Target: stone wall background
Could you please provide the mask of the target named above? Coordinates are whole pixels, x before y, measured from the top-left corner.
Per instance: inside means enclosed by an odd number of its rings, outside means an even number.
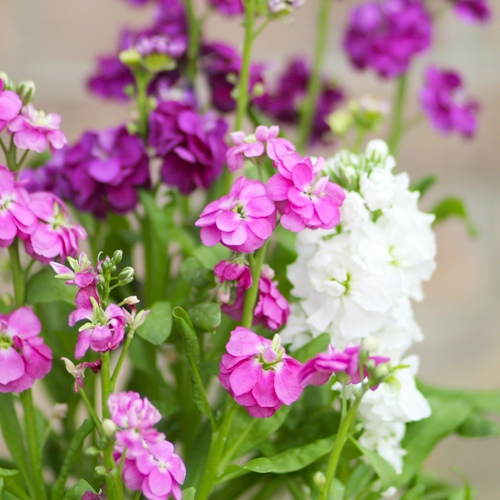
[[[432,52],[418,61],[410,79],[411,97],[408,107],[408,115],[417,108],[416,92],[421,80],[422,69],[431,62],[444,67],[459,69],[465,77],[468,92],[482,101],[479,132],[473,141],[465,141],[455,137],[444,138],[424,124],[409,133],[401,149],[398,169],[408,171],[414,180],[430,173],[438,174],[439,182],[422,202],[427,209],[442,196],[453,193],[465,198],[472,218],[480,230],[480,237],[472,241],[459,221],[450,221],[437,228],[438,252],[438,269],[426,287],[425,302],[416,305],[416,315],[427,340],[413,350],[421,355],[420,378],[436,385],[474,389],[500,388],[500,331],[500,175],[498,147],[498,118],[500,114],[500,24],[495,20],[486,27],[465,25],[450,12],[440,20]],[[127,117],[129,107],[97,100],[85,91],[83,80],[92,71],[94,55],[114,51],[118,30],[123,25],[144,26],[150,18],[150,9],[134,9],[121,0],[0,0],[0,68],[16,80],[26,78],[33,79],[37,86],[36,106],[47,111],[55,111],[63,116],[62,128],[70,141],[75,140],[85,128],[102,128],[116,124]],[[451,438],[438,446],[428,463],[429,467],[460,483],[460,477],[450,469],[455,466],[462,470],[478,490],[478,500],[497,500],[499,488],[500,443],[497,439],[468,441]],[[273,61],[278,69],[293,54],[312,54],[315,35],[315,9],[317,0],[306,0],[306,4],[295,14],[295,24],[272,23],[258,39],[253,57]],[[352,98],[367,93],[391,98],[393,87],[366,73],[354,73],[340,49],[341,31],[353,2],[336,2],[333,15],[325,69],[345,86]],[[242,30],[238,23],[215,15],[207,23],[206,38],[241,45]],[[495,16],[500,12],[500,0],[489,0]],[[333,148],[322,152],[330,156],[334,152]]]

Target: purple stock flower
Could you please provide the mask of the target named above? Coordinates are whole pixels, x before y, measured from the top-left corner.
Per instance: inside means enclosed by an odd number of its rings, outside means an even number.
[[[464,93],[461,77],[455,72],[448,72],[442,71],[432,65],[426,69],[425,77],[426,81],[420,92],[420,100],[422,109],[429,119],[433,127],[446,134],[455,131],[466,137],[471,137],[474,133],[477,127],[477,115],[479,107],[477,102],[466,97]]]
[[[202,242],[207,246],[213,246],[220,242],[234,252],[251,253],[262,246],[267,238],[271,236],[276,224],[276,209],[267,192],[265,185],[261,182],[240,177],[233,185],[229,194],[208,204],[202,212],[195,225],[201,228],[200,234]]]
[[[4,90],[4,82],[0,77],[0,131],[1,133],[11,119],[12,120],[18,116],[20,112],[23,105],[22,101],[18,94],[12,91],[8,90]]]
[[[173,101],[159,103],[155,110],[150,114],[149,121],[150,130],[149,139],[149,145],[155,149],[155,155],[162,159],[161,175],[164,182],[169,185],[177,187],[183,194],[190,194],[196,187],[207,189],[221,175],[227,149],[223,139],[227,129],[227,123],[222,119],[209,112],[203,116],[199,115],[192,106]]]
[[[9,246],[14,240],[16,236],[26,240],[37,228],[38,224],[38,219],[29,208],[30,197],[21,183],[15,181],[15,174],[9,171],[6,166],[0,165],[0,248]]]
[[[244,158],[256,158],[262,156],[266,150],[267,155],[271,160],[276,161],[283,159],[289,153],[295,151],[295,147],[291,142],[286,139],[278,137],[279,133],[279,126],[273,126],[269,127],[263,126],[258,126],[254,134],[250,136],[245,136],[244,132],[239,131],[231,133],[231,137],[235,145],[227,151],[226,156],[227,164],[230,171],[234,172],[242,168],[244,164]]]
[[[0,314],[0,393],[15,392],[22,392],[32,387],[36,379],[41,379],[52,369],[52,353],[50,348],[44,344],[44,340],[40,335],[42,327],[40,321],[31,309],[22,307],[6,315]]]
[[[279,78],[275,90],[266,92],[263,96],[255,98],[255,104],[268,116],[280,123],[294,125],[298,123],[300,114],[300,107],[306,95],[311,73],[311,69],[307,61],[301,58],[291,60]],[[328,142],[331,138],[331,132],[326,120],[343,98],[342,90],[335,84],[323,78],[320,92],[313,121],[310,142],[313,143],[317,141]]]
[[[221,13],[227,16],[237,16],[243,14],[245,11],[241,0],[209,0],[209,3],[217,10]]]
[[[123,215],[133,210],[138,202],[137,187],[149,187],[150,181],[149,159],[143,143],[139,137],[129,134],[124,125],[99,132],[89,131],[84,133],[79,142],[65,150],[65,155],[60,186],[66,197],[72,201],[79,210],[91,212],[98,218],[104,218],[108,210],[118,214]]]
[[[66,136],[59,130],[59,126],[61,119],[60,115],[53,113],[47,115],[42,111],[37,111],[30,103],[23,108],[22,113],[9,122],[7,126],[9,133],[14,134],[14,143],[18,148],[33,150],[39,153],[43,152],[49,144],[51,150],[61,149],[67,142]]]
[[[264,267],[259,282],[259,294],[257,304],[254,311],[254,316],[253,325],[262,325],[266,328],[272,331],[277,330],[286,323],[290,312],[290,307],[288,302],[279,291],[277,287],[277,281],[271,281],[274,276],[274,271],[268,267]]]
[[[126,101],[131,98],[125,92],[124,88],[130,85],[134,85],[135,81],[132,71],[115,55],[105,55],[97,58],[97,67],[93,75],[88,78],[87,83],[87,88],[96,95],[102,98],[113,98],[119,100]]]
[[[223,355],[220,367],[219,379],[222,385],[236,401],[240,405],[244,406],[252,417],[267,418],[273,415],[283,404],[290,405],[300,397],[302,389],[298,382],[298,374],[302,366],[300,362],[287,355],[280,345],[280,340],[277,334],[272,341],[257,335],[249,329],[242,327],[237,327],[231,333],[231,337],[226,347],[227,353]]]
[[[430,16],[426,10],[422,1],[418,0],[385,0],[380,3],[369,1],[354,8],[351,12],[349,24],[344,40],[344,47],[351,61],[358,69],[371,68],[377,72],[383,77],[394,78],[406,72],[411,58],[417,54],[425,51],[430,47],[432,31],[432,25]]]
[[[275,163],[279,172],[268,180],[267,187],[271,199],[276,202],[282,216],[280,220],[282,226],[294,232],[299,232],[305,228],[318,229],[331,229],[339,223],[340,219],[339,207],[343,204],[345,196],[344,190],[339,186],[329,181],[328,176],[319,177],[324,167],[324,160],[320,157],[313,166],[310,158],[301,158],[299,154],[293,153],[286,156],[282,161]]]
[[[69,257],[75,257],[79,250],[79,240],[87,240],[87,235],[85,229],[78,225],[69,223],[69,214],[63,202],[52,193],[44,192],[38,192],[31,195],[28,207],[38,219],[38,224],[35,230],[25,241],[25,251],[33,258],[45,264],[49,264],[52,260],[57,259],[64,261]]]
[[[483,23],[488,22],[491,18],[491,10],[486,0],[454,0],[454,10],[457,15],[466,22],[471,23]]]
[[[236,49],[229,45],[221,43],[214,43],[202,45],[202,54],[201,65],[208,77],[208,81],[211,91],[211,104],[218,110],[224,113],[236,110],[236,102],[233,97],[232,93],[240,73],[242,63],[242,59],[239,53]],[[264,84],[263,73],[266,69],[266,65],[259,63],[252,63],[250,67],[249,90],[250,94],[252,94],[257,84]]]

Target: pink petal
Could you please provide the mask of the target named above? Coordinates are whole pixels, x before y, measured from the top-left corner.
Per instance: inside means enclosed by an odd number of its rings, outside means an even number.
[[[274,201],[283,201],[288,199],[287,195],[290,187],[292,185],[290,181],[286,179],[280,174],[276,174],[270,178],[266,185],[270,198]]]
[[[263,345],[271,342],[259,336],[249,329],[242,327],[236,327],[236,329],[231,332],[231,337],[226,347],[227,352],[233,356],[239,357],[244,356],[251,356],[260,353]]]
[[[16,335],[22,338],[30,338],[36,336],[41,333],[42,326],[40,321],[31,309],[27,307],[21,307],[9,315],[8,320],[8,325],[7,330],[12,336]]]
[[[257,418],[268,418],[272,416],[278,408],[263,408],[257,405],[254,406],[248,407],[246,407],[246,408],[248,412],[252,417]]]
[[[10,346],[5,349],[5,348],[0,347],[0,384],[8,384],[9,382],[17,380],[23,376],[25,372],[25,364],[22,358],[19,354],[13,347]]]
[[[202,227],[200,231],[200,237],[204,245],[209,246],[214,246],[221,241],[221,233],[214,224],[213,226]]]
[[[14,239],[17,233],[17,227],[14,221],[14,218],[10,212],[0,210],[0,239],[6,240],[10,240]]]
[[[82,358],[85,354],[90,346],[91,336],[92,330],[85,330],[81,332],[80,331],[77,343],[75,349],[75,358],[78,359]]]
[[[252,358],[245,361],[236,367],[230,376],[230,384],[233,391],[236,396],[242,395],[252,390],[259,379],[260,372],[262,371],[261,365],[257,360]]]
[[[240,214],[238,214],[232,211],[227,211],[219,214],[216,218],[216,225],[219,230],[226,232],[230,232],[235,231],[239,227],[241,222],[241,218]]]
[[[147,482],[150,489],[154,494],[159,495],[169,495],[172,485],[172,480],[170,475],[167,470],[161,470],[158,468],[154,468],[147,478]]]
[[[285,228],[293,232],[299,232],[304,230],[305,226],[304,222],[301,216],[292,211],[291,211],[281,216],[280,221],[281,225]]]
[[[292,204],[298,207],[303,207],[310,203],[310,199],[308,195],[301,190],[297,189],[297,188],[293,186],[288,189],[288,198]]]
[[[273,231],[273,227],[269,221],[265,218],[259,218],[255,219],[249,219],[245,221],[246,226],[248,226],[253,233],[260,238],[264,239],[264,240],[270,237]]]
[[[276,372],[275,377],[274,386],[277,396],[284,405],[289,405],[299,399],[302,392],[302,387],[299,386],[298,379],[298,371],[300,370],[300,366],[290,365],[285,361]]]
[[[258,405],[264,407],[274,407],[280,403],[276,395],[274,388],[274,379],[275,375],[273,370],[262,370],[259,378],[252,390],[252,394],[256,400]]]
[[[234,231],[230,232],[221,232],[221,239],[223,244],[229,246],[234,246],[243,245],[247,239],[247,232],[243,226],[239,225]]]
[[[300,163],[294,167],[292,171],[292,178],[295,185],[299,190],[304,191],[308,191],[314,178],[311,167],[304,163]]]

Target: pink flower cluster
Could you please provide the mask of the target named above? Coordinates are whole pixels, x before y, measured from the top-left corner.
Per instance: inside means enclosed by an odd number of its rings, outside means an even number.
[[[368,377],[368,371],[366,366],[366,362],[360,367],[360,346],[356,346],[349,343],[344,351],[339,351],[330,343],[327,352],[319,354],[314,358],[305,363],[302,368],[299,375],[300,382],[302,386],[309,385],[322,385],[328,382],[333,373],[343,372],[348,376],[348,380],[347,384],[358,384],[362,381],[361,376],[361,372],[363,375],[363,380]],[[381,363],[387,363],[391,358],[379,356],[369,356],[366,361],[372,360],[376,366]]]
[[[120,429],[115,435],[116,440],[114,458],[117,464],[121,462],[123,453],[126,453],[123,469],[123,479],[126,486],[132,490],[141,491],[148,500],[167,500],[171,494],[175,500],[181,500],[182,492],[179,485],[183,484],[186,474],[186,468],[181,458],[175,453],[173,444],[166,440],[165,435],[157,431],[153,426],[161,420],[161,413],[145,398],[141,399],[140,394],[133,392],[123,392],[118,394],[112,394],[108,400],[108,407],[113,421]]]
[[[0,314],[0,392],[22,392],[32,387],[36,379],[41,379],[52,369],[52,351],[44,342],[43,338],[39,335],[41,331],[41,323],[32,310],[26,307],[22,307],[6,315]]]
[[[69,223],[67,210],[63,202],[50,192],[38,192],[30,195],[23,187],[21,183],[15,181],[15,174],[9,171],[7,167],[0,165],[0,247],[6,247],[12,244],[16,236],[24,240],[27,253],[44,264],[48,264],[53,259],[58,258],[65,261],[67,257],[77,256],[79,240],[86,239],[87,235],[83,227]]]
[[[250,253],[261,247],[271,235],[276,225],[276,207],[269,196],[265,185],[261,182],[240,177],[233,185],[229,194],[208,204],[202,212],[195,225],[201,228],[200,236],[203,243],[207,246],[213,246],[220,242],[235,252]]]
[[[231,337],[226,347],[227,353],[223,355],[220,367],[219,380],[223,386],[236,401],[240,405],[244,406],[252,417],[267,418],[271,416],[284,405],[290,405],[300,397],[302,390],[298,377],[302,365],[298,361],[287,355],[281,345],[277,334],[272,342],[243,327],[238,327],[231,333]]]
[[[274,126],[269,127],[263,126],[257,127],[254,135],[249,136],[245,136],[244,132],[240,131],[232,133],[231,137],[235,145],[227,151],[226,158],[228,167],[231,172],[235,172],[243,167],[245,158],[257,158],[262,156],[265,152],[270,159],[274,161],[282,159],[290,153],[295,151],[295,147],[291,142],[286,139],[278,137],[279,133],[279,126]]]
[[[223,260],[216,265],[214,269],[214,275],[221,286],[218,291],[218,297],[222,304],[222,311],[232,317],[229,313],[232,309],[239,309],[242,307],[244,292],[252,286],[252,279],[249,266],[236,262],[232,262],[227,260]],[[234,296],[230,293],[234,290]],[[238,300],[238,306],[236,303]]]

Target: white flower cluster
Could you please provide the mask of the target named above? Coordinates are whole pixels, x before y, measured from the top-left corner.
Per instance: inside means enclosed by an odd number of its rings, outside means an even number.
[[[414,378],[419,363],[415,355],[403,360],[403,355],[413,342],[422,339],[421,332],[413,317],[411,299],[419,301],[423,298],[421,284],[429,279],[435,267],[435,239],[431,227],[434,216],[421,212],[418,208],[419,193],[409,191],[409,179],[406,173],[392,174],[395,162],[383,140],[374,140],[369,143],[364,155],[356,155],[344,150],[326,162],[330,179],[345,187],[346,198],[341,210],[341,224],[330,231],[304,231],[298,235],[298,260],[288,268],[288,278],[294,286],[292,293],[301,300],[292,306],[292,313],[281,336],[296,349],[323,332],[328,332],[335,347],[343,349],[349,341],[358,344],[365,338],[374,336],[378,341],[377,355],[390,356],[393,367],[400,364],[408,367],[396,370],[392,383],[386,383],[365,395],[360,405],[360,415],[366,428],[360,440],[363,445],[378,452],[401,473],[403,451],[400,446],[405,430],[405,423],[430,416],[429,404],[416,388]]]

